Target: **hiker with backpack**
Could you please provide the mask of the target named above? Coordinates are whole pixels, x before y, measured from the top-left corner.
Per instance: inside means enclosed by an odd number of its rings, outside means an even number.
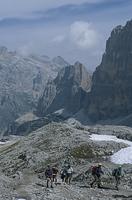
[[[59,171],[57,165],[56,163],[56,165],[52,167],[53,177],[53,183],[54,181],[57,186],[57,175]]]
[[[121,180],[122,174],[122,166],[117,167],[119,168],[115,168],[112,172],[113,177],[114,175],[116,186],[117,191],[119,189],[119,185]]]
[[[47,189],[49,186],[49,181],[52,189],[53,187],[53,172],[51,167],[49,166],[51,165],[48,165],[45,171],[45,174],[47,182]]]
[[[96,183],[99,189],[100,187],[101,189],[101,175],[105,173],[102,171],[102,165],[100,162],[97,166],[93,166],[92,169],[92,175],[94,179],[92,183],[90,185],[92,188],[95,183]]]
[[[67,168],[65,166],[61,171],[61,178],[63,183],[65,183],[67,178]]]
[[[68,166],[67,173],[66,182],[70,185],[72,177],[73,172],[73,168],[69,165]]]

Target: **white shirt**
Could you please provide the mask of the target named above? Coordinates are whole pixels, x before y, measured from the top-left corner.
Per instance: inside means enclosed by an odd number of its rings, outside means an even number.
[[[73,168],[71,167],[67,170],[68,174],[74,173],[73,172]]]

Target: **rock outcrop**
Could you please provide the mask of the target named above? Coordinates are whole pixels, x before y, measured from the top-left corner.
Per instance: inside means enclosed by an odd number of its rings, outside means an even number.
[[[60,112],[66,111],[73,114],[77,112],[82,106],[86,95],[90,90],[91,86],[91,77],[83,65],[76,61],[75,65],[66,67],[61,70],[58,75],[53,81],[49,81],[46,87],[42,96],[39,101],[37,111],[38,115],[43,116],[49,113],[52,113],[58,110],[60,110]]]
[[[65,120],[64,116],[58,115],[55,113],[50,114],[44,117],[38,117],[32,113],[25,113],[27,114],[23,115],[8,126],[8,127],[5,131],[3,135],[5,136],[14,135],[23,136],[27,135],[32,132],[35,131],[40,128],[48,124],[49,124],[54,121],[55,122],[61,122]]]
[[[40,97],[48,79],[51,78],[55,78],[59,70],[63,67],[69,64],[60,57],[55,58],[52,60],[45,56],[38,56],[34,55],[24,56],[21,55],[16,52],[11,52],[5,47],[0,47],[0,130],[4,129],[11,122],[25,113],[31,111],[35,107],[39,97]]]
[[[126,116],[132,114],[132,79],[132,21],[128,21],[124,27],[120,26],[116,27],[112,32],[110,37],[107,42],[106,46],[106,50],[103,56],[101,64],[97,68],[93,75],[92,82],[92,87],[90,95],[90,103],[91,104],[87,105],[88,109],[88,114],[89,118],[93,121],[105,120],[109,120]]]

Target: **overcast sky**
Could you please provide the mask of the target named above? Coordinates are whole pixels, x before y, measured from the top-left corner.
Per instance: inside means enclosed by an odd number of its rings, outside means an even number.
[[[72,63],[78,60],[84,63],[90,69],[94,70],[96,66],[100,63],[102,55],[105,49],[105,43],[109,36],[112,29],[119,24],[123,25],[132,18],[132,0],[0,0],[0,46],[7,46],[11,50],[16,50],[25,55],[32,53],[44,54],[53,57],[59,55],[63,57],[68,61]]]

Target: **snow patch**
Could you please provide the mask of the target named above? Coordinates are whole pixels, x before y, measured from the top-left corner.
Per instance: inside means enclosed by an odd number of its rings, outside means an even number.
[[[9,141],[5,141],[7,142],[0,142],[0,145],[4,145],[9,143]]]
[[[18,200],[27,200],[25,199],[15,199]]]
[[[64,109],[61,109],[56,111],[53,113],[60,115],[63,113]]]
[[[115,136],[109,135],[102,135],[92,134],[90,137],[91,140],[96,141],[113,141],[119,143],[123,143],[129,145],[129,147],[124,148],[119,151],[115,153],[110,157],[112,162],[118,164],[132,164],[132,142],[131,142],[127,140],[119,139]]]
[[[25,199],[16,199],[19,200],[27,200]]]
[[[111,155],[111,160],[113,163],[120,164],[132,164],[132,146],[122,149],[116,153],[112,156]]]
[[[94,141],[94,140],[97,141],[113,141],[119,143],[124,143],[128,145],[132,146],[132,142],[131,142],[127,140],[119,139],[115,136],[111,135],[104,135],[92,134],[90,138],[91,139]]]

